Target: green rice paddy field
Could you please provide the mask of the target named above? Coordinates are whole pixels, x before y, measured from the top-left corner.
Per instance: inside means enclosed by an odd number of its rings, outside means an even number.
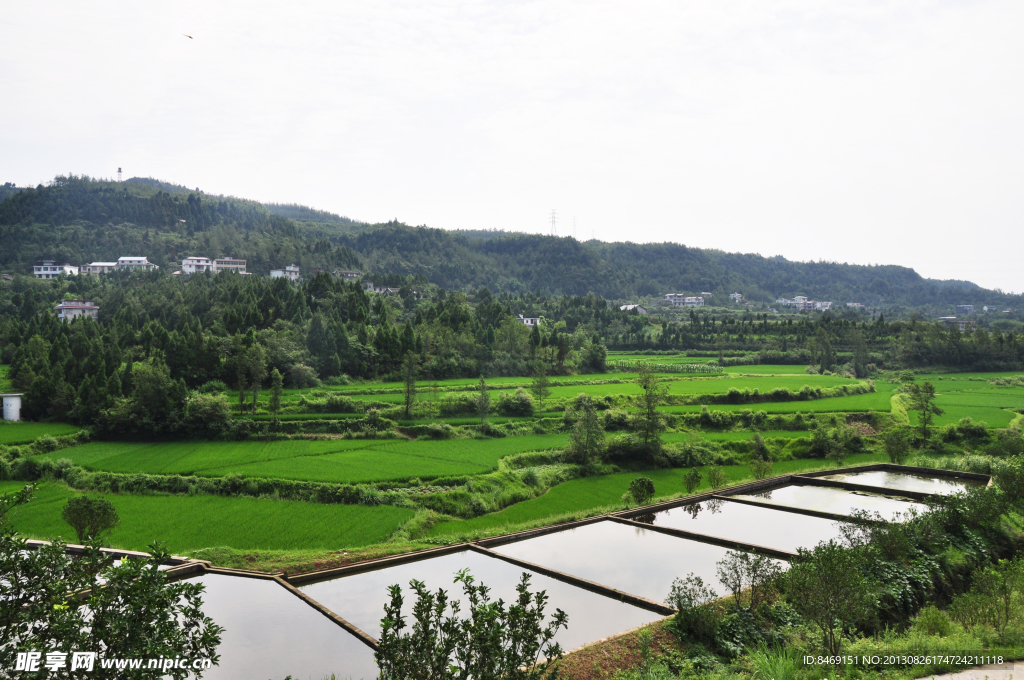
[[[486,473],[497,469],[500,458],[520,452],[560,448],[568,442],[565,434],[528,435],[493,439],[405,440],[330,439],[277,441],[94,442],[42,455],[52,459],[67,458],[88,469],[127,473],[229,475],[345,483],[378,482]],[[141,549],[158,537],[178,553],[222,545],[244,550],[340,549],[384,542],[413,511],[391,507],[325,505],[268,499],[110,494],[123,522],[107,539],[115,546]],[[682,470],[656,470],[585,478],[562,483],[541,496],[474,519],[445,521],[430,529],[430,537],[447,540],[484,533],[497,533],[511,527],[619,506],[630,481],[640,474],[651,477],[661,498],[683,493]],[[968,417],[992,427],[1006,427],[1024,408],[1024,388],[993,386],[988,379],[1020,374],[918,375],[918,381],[932,380],[938,392],[937,404],[946,412],[935,419],[938,427]],[[798,392],[804,385],[823,388],[856,383],[847,378],[806,374],[801,366],[738,366],[714,377],[667,373],[669,394],[721,394],[733,389],[766,392],[781,387]],[[876,392],[807,401],[709,406],[709,410],[780,413],[889,412],[894,384],[876,380]],[[37,500],[19,511],[14,527],[34,537],[70,536],[59,510],[72,491],[53,482],[39,491]],[[596,385],[552,385],[552,397],[567,398],[583,392],[595,396],[640,393],[630,373],[572,377],[567,380],[624,380]],[[400,384],[380,383],[288,391],[291,402],[320,389],[364,400],[400,402]],[[0,444],[24,443],[40,436],[72,433],[78,428],[60,423],[0,424]],[[775,463],[774,474],[827,468],[825,461],[803,460]],[[610,355],[609,360],[626,359],[665,363],[696,360],[684,356]],[[722,442],[749,440],[753,432],[698,432],[700,437]],[[730,484],[750,477],[747,465],[725,467]],[[501,378],[487,381],[493,387],[528,386],[528,378]],[[765,438],[790,439],[809,436],[805,431],[767,431]],[[665,413],[699,413],[701,405],[661,407]],[[474,379],[439,382],[439,391],[474,384]],[[850,464],[880,461],[884,456],[867,454],[849,457]],[[665,433],[666,442],[682,442],[693,436],[685,431]],[[418,400],[428,401],[433,395],[421,382]],[[339,416],[319,414],[293,414],[297,420]],[[0,493],[19,487],[18,482],[0,482]],[[447,421],[472,425],[473,418],[454,418]],[[368,392],[392,388],[396,394],[376,395]],[[517,419],[493,418],[494,423]]]
[[[802,372],[797,374],[763,375],[740,375],[724,374],[712,376],[686,377],[672,376],[665,383],[669,394],[678,395],[724,394],[732,389],[766,392],[779,388],[798,391],[805,386],[825,388],[856,384],[857,381],[837,376],[811,375]],[[634,381],[590,385],[553,385],[550,389],[552,398],[571,398],[583,392],[595,398],[607,395],[638,395],[641,389]],[[397,392],[386,394],[368,394],[352,393],[348,395],[354,400],[399,403],[403,402],[403,395]],[[417,398],[421,400],[428,400],[433,398],[429,391],[421,387]],[[297,401],[297,392],[291,396]],[[514,384],[507,388],[514,389]]]
[[[156,539],[165,542],[172,553],[178,554],[208,547],[224,546],[252,550],[291,549],[336,549],[356,547],[384,541],[399,525],[413,515],[412,510],[387,506],[371,506],[333,505],[288,501],[208,496],[172,496],[107,494],[121,518],[121,524],[106,536],[106,542],[120,548],[143,550]],[[75,534],[61,518],[61,511],[68,498],[76,494],[60,484],[42,485],[33,501],[18,509],[12,523],[16,530],[32,538],[49,539],[62,536],[68,542],[78,543]],[[0,482],[0,493],[15,491],[24,485],[18,482]]]
[[[247,477],[274,477],[299,480],[348,483],[400,480],[418,477],[426,479],[454,475],[479,474],[497,469],[499,458],[516,453],[565,446],[567,435],[551,434],[489,439],[468,439],[429,441],[342,439],[322,441],[297,440],[264,442],[172,442],[150,443],[96,442],[43,455],[53,459],[67,458],[87,469],[117,472],[137,472],[157,474],[191,474],[209,476],[236,474]]]
[[[21,421],[17,422],[9,422],[0,420],[0,445],[13,445],[29,443],[42,436],[57,436],[71,434],[80,430],[77,426],[64,423],[50,423]]]

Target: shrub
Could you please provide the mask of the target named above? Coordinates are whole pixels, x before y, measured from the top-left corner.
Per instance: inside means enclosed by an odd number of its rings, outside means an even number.
[[[629,495],[635,504],[640,505],[646,505],[655,494],[655,489],[653,481],[648,478],[640,476],[632,480],[629,486]]]
[[[69,499],[62,512],[62,518],[75,530],[79,540],[82,544],[95,539],[103,532],[115,527],[121,522],[111,502],[102,498],[90,498],[87,494]]]
[[[455,436],[455,430],[449,423],[431,423],[421,429],[425,436],[431,439],[440,440],[449,439]]]
[[[782,572],[778,561],[764,555],[735,551],[731,551],[716,564],[718,580],[732,592],[734,605],[738,608],[744,608],[744,598],[747,602],[746,609],[752,613],[772,598],[776,592],[777,582]]]
[[[710,645],[714,643],[721,620],[721,615],[713,602],[719,597],[711,588],[705,585],[700,577],[690,573],[685,579],[674,579],[666,603],[678,610],[674,620],[674,627],[677,634],[692,641]]]
[[[411,612],[414,623],[409,627],[402,611],[404,600],[402,587],[396,584],[389,588],[391,600],[385,607],[379,646],[375,653],[381,680],[453,680],[457,678],[518,678],[532,680],[555,677],[548,665],[538,663],[541,658],[556,660],[562,658],[562,649],[552,641],[560,628],[567,628],[568,617],[558,608],[549,620],[544,614],[548,599],[544,592],[529,593],[530,576],[524,573],[516,589],[518,595],[508,607],[504,601],[490,602],[489,589],[482,584],[477,585],[465,569],[455,577],[464,589],[464,598],[448,598],[443,590],[431,594],[421,582],[414,580],[410,584],[417,598]],[[465,603],[468,617],[460,619],[460,599]]]
[[[772,469],[772,462],[768,460],[755,459],[750,462],[749,466],[752,474],[756,480],[761,480],[770,476]]]
[[[896,464],[903,464],[909,455],[910,449],[910,440],[909,431],[905,428],[896,427],[883,431],[880,435],[885,451],[891,463]]]
[[[725,472],[721,466],[717,465],[713,465],[708,468],[706,476],[710,487],[714,490],[717,490],[724,487],[727,482],[727,477]]]
[[[948,616],[943,612],[934,606],[928,606],[921,610],[914,623],[914,628],[926,635],[943,637],[949,634],[951,630],[951,622]]]
[[[212,380],[214,381],[209,381],[200,386],[197,390],[200,394],[211,394],[224,393],[229,390],[228,386],[222,381],[218,380]]]
[[[315,387],[321,385],[317,373],[313,368],[305,364],[299,363],[292,366],[288,371],[285,377],[285,383],[289,388],[300,389]]]
[[[863,574],[863,559],[859,551],[847,549],[834,541],[820,544],[811,551],[799,548],[799,556],[782,578],[783,589],[790,603],[806,619],[820,629],[827,653],[836,656],[840,654],[843,634],[852,626],[868,618],[874,610],[875,595],[873,586]]]
[[[1016,456],[1000,463],[996,468],[993,475],[996,483],[1011,502],[1018,503],[1024,496],[1024,457]]]
[[[57,439],[49,435],[45,435],[40,437],[33,442],[32,447],[39,453],[48,453],[56,450],[60,447]]]
[[[627,430],[630,425],[630,419],[629,415],[626,411],[619,409],[608,409],[602,413],[602,422],[603,426],[606,431],[616,431]]]
[[[232,421],[231,408],[225,395],[220,393],[212,394],[197,394],[192,395],[187,399],[185,409],[186,422],[190,432],[197,436],[213,438],[220,435],[229,429]]]
[[[683,482],[688,494],[692,494],[696,488],[698,488],[702,480],[701,472],[696,467],[692,467],[683,475]]]
[[[499,414],[503,416],[514,417],[531,417],[534,413],[534,399],[521,387],[512,392],[504,391],[498,396],[496,409]]]

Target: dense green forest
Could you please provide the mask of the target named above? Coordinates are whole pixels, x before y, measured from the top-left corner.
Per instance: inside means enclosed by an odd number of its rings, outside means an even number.
[[[356,268],[375,276],[409,277],[450,290],[472,291],[484,286],[496,293],[560,295],[595,295],[612,300],[630,300],[672,292],[713,292],[718,299],[736,291],[758,304],[800,294],[837,303],[858,302],[901,315],[914,308],[952,314],[954,304],[1020,306],[1020,297],[985,290],[967,282],[927,280],[905,267],[792,262],[783,258],[697,249],[674,243],[651,244],[580,242],[573,238],[486,231],[455,232],[398,223],[368,224],[298,205],[264,205],[254,201],[213,195],[156,180],[135,178],[120,183],[60,176],[48,185],[18,190],[8,184],[0,198],[0,238],[6,246],[0,254],[0,271],[24,274],[34,261],[46,257],[76,264],[139,254],[168,269],[188,255],[229,256],[247,258],[249,271],[260,275],[287,264],[298,264],[307,272],[313,268]]]

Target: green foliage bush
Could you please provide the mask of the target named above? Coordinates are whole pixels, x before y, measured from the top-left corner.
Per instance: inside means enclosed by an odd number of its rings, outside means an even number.
[[[502,391],[498,397],[496,405],[496,410],[499,415],[513,417],[531,417],[534,413],[534,399],[521,387],[512,392],[508,391]]]

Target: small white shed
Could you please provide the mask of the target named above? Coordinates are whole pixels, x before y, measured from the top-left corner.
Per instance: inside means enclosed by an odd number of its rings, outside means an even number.
[[[8,393],[6,394],[0,394],[0,398],[2,398],[3,414],[3,419],[9,421],[19,421],[20,417],[21,401],[22,393]]]

